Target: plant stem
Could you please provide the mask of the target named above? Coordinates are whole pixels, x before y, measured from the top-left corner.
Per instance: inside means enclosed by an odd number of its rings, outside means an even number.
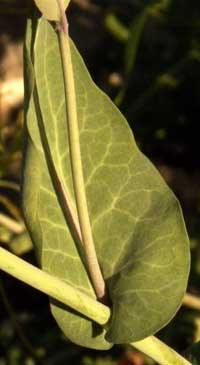
[[[109,307],[105,306],[105,305],[94,300],[79,290],[74,288],[63,281],[39,269],[10,253],[4,249],[0,247],[0,269],[29,285],[39,290],[62,303],[103,326],[106,325],[110,318],[111,313]],[[193,365],[162,342],[153,336],[151,336],[143,340],[136,342],[130,344],[132,346],[150,357],[162,365]]]
[[[129,28],[124,25],[118,18],[117,16],[112,13],[108,13],[105,17],[104,23],[107,31],[109,31],[112,35],[115,38],[119,41],[123,43],[125,43],[127,42],[130,35],[130,33]]]
[[[200,298],[191,294],[187,293],[186,293],[183,299],[183,303],[182,303],[183,305],[188,307],[192,309],[199,310],[200,310]]]
[[[86,259],[91,281],[93,285],[97,298],[103,302],[106,297],[106,289],[105,284],[98,261],[94,244],[91,227],[88,209],[84,182],[79,135],[79,131],[77,111],[75,86],[74,81],[73,69],[70,46],[70,40],[68,32],[68,25],[64,9],[63,0],[57,0],[60,10],[60,22],[57,26],[63,74],[66,108],[66,114],[68,126],[69,142],[73,182],[76,202],[78,216],[81,232]]]
[[[22,223],[22,218],[20,212],[18,208],[15,204],[13,204],[11,200],[2,194],[0,194],[0,204],[2,204],[7,210],[15,219],[21,221]]]
[[[24,227],[23,223],[20,223],[14,220],[8,216],[4,214],[0,213],[0,225],[1,225],[6,228],[12,232],[16,234],[19,234],[23,232],[25,228]]]
[[[6,188],[14,190],[18,192],[20,192],[20,186],[16,183],[11,181],[5,180],[0,180],[0,188],[3,187],[1,188]]]
[[[82,245],[82,238],[78,218],[76,209],[74,209],[70,196],[63,182],[59,176],[56,167],[54,163],[47,137],[41,111],[40,108],[38,92],[36,86],[33,93],[34,102],[36,106],[39,131],[40,131],[41,140],[46,158],[47,163],[55,190],[57,192],[58,196],[64,215],[72,233],[73,239]]]
[[[151,358],[161,365],[192,365],[189,361],[184,358],[171,348],[154,336],[150,336],[141,341],[135,342],[131,344],[133,347],[140,351],[144,353]]]
[[[0,269],[31,286],[41,291],[51,297],[62,303],[70,307],[95,321],[98,318],[97,322],[102,325],[106,324],[109,318],[110,309],[104,305],[102,309],[102,304],[94,300],[79,290],[77,290],[69,285],[65,282],[37,268],[18,257],[10,253],[6,250],[0,247]]]

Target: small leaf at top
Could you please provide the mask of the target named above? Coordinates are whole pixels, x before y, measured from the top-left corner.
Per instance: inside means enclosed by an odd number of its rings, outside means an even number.
[[[34,0],[36,5],[39,9],[42,14],[47,20],[52,21],[58,21],[60,18],[60,12],[57,0]],[[70,0],[66,0],[62,1],[64,2],[65,9],[67,8],[70,2]]]

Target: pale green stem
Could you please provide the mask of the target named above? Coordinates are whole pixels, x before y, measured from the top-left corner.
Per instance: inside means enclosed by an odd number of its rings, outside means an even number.
[[[195,310],[200,310],[200,298],[194,295],[187,293],[186,293],[183,299],[183,303],[182,303],[183,305]]]
[[[15,204],[13,204],[11,200],[4,195],[2,194],[0,194],[0,204],[2,204],[7,210],[15,219],[21,221],[22,223],[22,218],[20,212],[18,208]]]
[[[105,284],[98,261],[95,249],[92,233],[88,209],[85,188],[81,155],[81,152],[79,136],[79,129],[77,111],[76,97],[74,79],[73,69],[70,46],[70,39],[68,33],[68,24],[66,19],[62,0],[57,0],[61,14],[61,19],[59,24],[57,24],[61,59],[63,72],[66,107],[66,114],[68,126],[69,144],[73,181],[78,216],[82,238],[88,269],[93,286],[98,299],[102,299],[105,298],[106,289]]]
[[[69,226],[72,232],[75,242],[82,244],[82,240],[80,228],[76,209],[74,209],[71,199],[66,187],[58,174],[56,167],[54,164],[50,148],[46,134],[45,128],[40,108],[39,98],[38,93],[35,87],[33,94],[34,102],[36,107],[37,113],[38,124],[40,132],[41,140],[46,158],[48,166],[54,187],[58,195],[59,200],[66,219]]]
[[[51,297],[81,313],[87,317],[97,322],[102,325],[106,324],[109,318],[110,312],[109,308],[94,300],[79,290],[76,289],[69,285],[65,282],[43,271],[28,263],[4,249],[0,247],[0,269],[31,286],[41,291]]]
[[[189,361],[185,359],[171,348],[165,344],[157,338],[153,336],[150,336],[141,341],[135,342],[131,344],[133,347],[142,352],[157,362],[161,365],[192,365]]]
[[[20,192],[20,187],[17,183],[6,180],[0,180],[0,187],[5,188],[11,189],[16,191],[19,192]]]
[[[0,269],[29,285],[39,290],[69,307],[75,310],[101,325],[106,325],[110,318],[111,313],[109,308],[101,303],[91,298],[79,290],[72,287],[65,282],[37,268],[12,254],[0,247]],[[143,340],[136,342],[130,344],[132,346],[150,357],[161,365],[192,365],[192,364],[162,342],[153,336],[151,336]]]
[[[121,42],[126,43],[130,35],[130,33],[129,28],[122,24],[122,23],[117,16],[116,16],[112,13],[108,13],[105,17],[104,23],[106,28],[115,38]]]
[[[2,226],[6,228],[12,232],[16,234],[19,234],[23,232],[25,228],[23,223],[20,223],[14,220],[8,216],[4,214],[0,213],[0,226]]]

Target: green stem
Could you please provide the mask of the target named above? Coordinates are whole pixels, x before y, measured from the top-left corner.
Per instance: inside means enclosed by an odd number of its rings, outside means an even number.
[[[43,292],[44,293],[69,307],[70,307],[89,318],[97,322],[102,325],[106,324],[109,318],[109,314],[110,312],[109,308],[94,300],[80,291],[72,287],[65,282],[60,280],[61,279],[56,278],[26,262],[20,258],[10,253],[6,250],[0,247],[0,269],[31,286]]]
[[[75,310],[101,325],[106,325],[110,318],[111,313],[109,308],[100,302],[94,300],[79,290],[72,287],[63,281],[37,268],[12,254],[0,247],[0,269],[29,285],[39,290],[69,307]],[[161,365],[192,365],[192,364],[162,342],[153,336],[151,336],[143,340],[130,344],[135,348],[139,350],[150,357]]]
[[[151,358],[161,365],[192,365],[189,361],[184,358],[171,348],[165,344],[157,338],[153,336],[150,336],[141,341],[135,342],[131,344],[133,347],[140,351],[144,353]]]
[[[78,219],[77,212],[73,205],[66,187],[58,174],[56,167],[54,163],[51,151],[46,134],[45,128],[40,108],[38,92],[36,86],[33,93],[34,102],[36,106],[39,131],[40,131],[41,140],[46,158],[47,163],[55,190],[57,193],[59,201],[68,225],[72,234],[74,241],[78,243],[78,249],[82,249],[82,238]]]
[[[88,210],[84,181],[79,134],[78,118],[77,113],[76,97],[72,62],[70,46],[70,39],[68,33],[68,25],[64,10],[64,8],[62,0],[57,0],[60,10],[60,22],[57,26],[63,74],[66,106],[66,114],[68,126],[69,142],[73,182],[76,202],[78,216],[82,238],[88,269],[92,283],[98,299],[103,301],[106,296],[106,291],[105,284],[98,261],[94,244]]]
[[[1,203],[4,207],[9,213],[10,214],[17,220],[20,220],[18,221],[22,222],[22,218],[20,212],[18,208],[15,204],[13,204],[11,200],[2,194],[0,194],[0,205]]]
[[[15,234],[21,234],[24,230],[25,229],[23,223],[20,223],[14,220],[8,216],[2,213],[0,213],[0,225],[1,225],[9,230]]]
[[[183,303],[182,303],[183,305],[188,307],[192,309],[200,311],[200,298],[194,295],[187,293],[186,293],[183,299]]]
[[[18,192],[20,192],[20,187],[17,183],[6,180],[0,180],[0,188],[6,188],[14,190]]]
[[[105,23],[106,30],[110,32],[112,35],[114,37],[119,41],[123,43],[125,43],[127,42],[130,35],[130,33],[129,28],[122,24],[118,17],[111,13],[108,13],[105,17],[104,23]]]

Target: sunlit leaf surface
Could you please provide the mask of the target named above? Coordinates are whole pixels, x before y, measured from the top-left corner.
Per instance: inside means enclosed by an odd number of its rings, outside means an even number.
[[[112,318],[109,328],[105,330],[57,303],[52,303],[52,312],[66,336],[72,341],[84,346],[101,349],[107,349],[114,343],[126,343],[139,340],[154,333],[164,326],[173,316],[179,307],[186,287],[189,268],[189,257],[188,240],[179,204],[174,196],[150,161],[139,151],[127,122],[108,97],[95,86],[75,46],[71,42],[71,47],[75,81],[82,156],[86,189],[94,239],[99,260],[109,291],[112,302]],[[80,244],[73,241],[68,219],[63,213],[55,177],[57,174],[64,185],[74,210],[75,210],[68,145],[68,137],[62,76],[57,37],[53,28],[43,19],[37,27],[35,36],[34,26],[27,31],[26,84],[26,111],[28,135],[26,157],[24,172],[24,193],[23,198],[24,212],[28,228],[34,243],[41,266],[45,270],[78,288],[94,298],[94,293],[84,265],[84,257]],[[35,89],[32,95],[32,76],[30,57],[35,71]]]

